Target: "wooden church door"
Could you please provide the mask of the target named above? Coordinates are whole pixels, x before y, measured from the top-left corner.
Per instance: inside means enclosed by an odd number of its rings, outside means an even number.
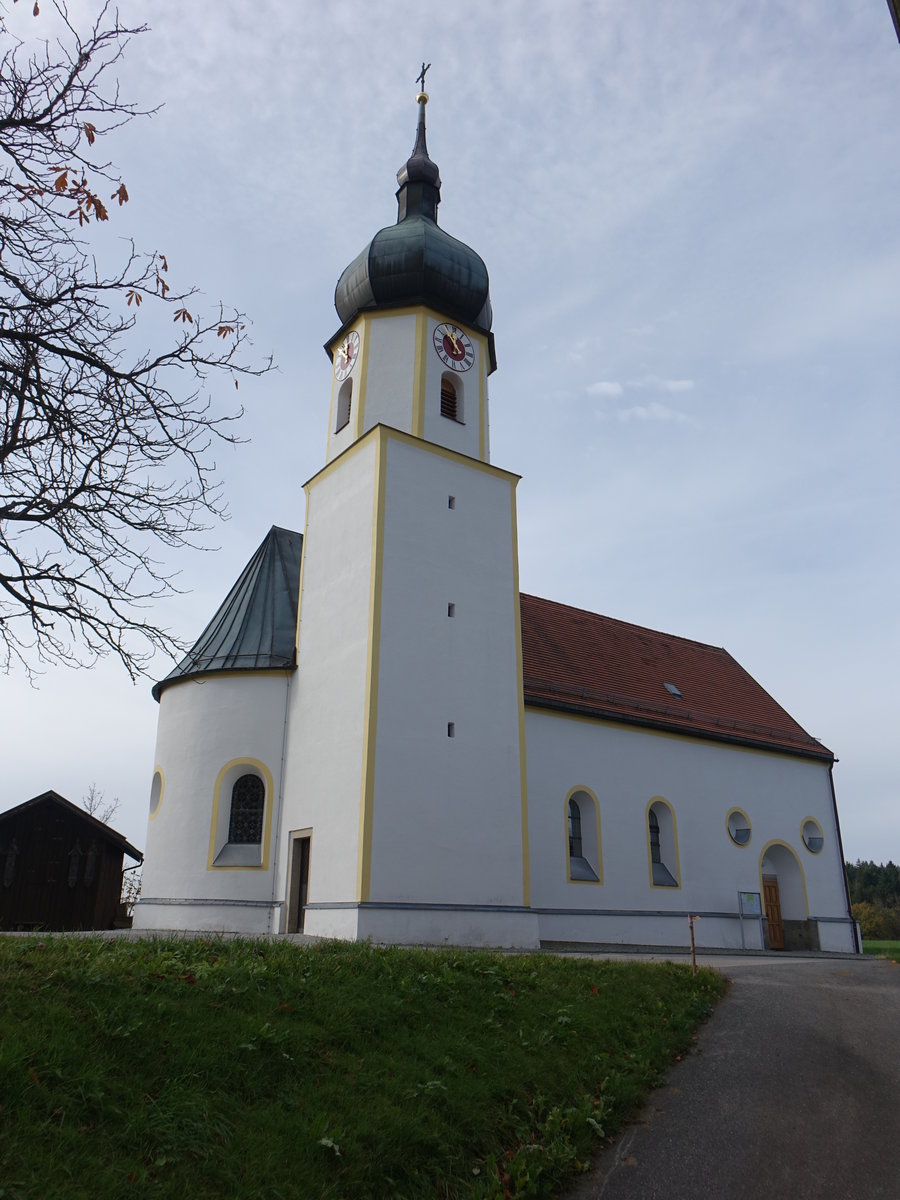
[[[768,920],[768,930],[769,948],[775,950],[784,950],[784,936],[777,876],[762,876],[765,910]]]

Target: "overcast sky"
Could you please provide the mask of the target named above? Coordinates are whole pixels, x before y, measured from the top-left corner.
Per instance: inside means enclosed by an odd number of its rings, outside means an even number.
[[[163,109],[106,141],[133,200],[101,234],[167,253],[172,276],[250,313],[259,355],[275,354],[280,372],[241,387],[248,444],[219,456],[231,520],[211,537],[212,554],[186,553],[177,561],[184,593],[154,614],[187,641],[197,636],[272,523],[303,530],[303,483],[324,464],[331,368],[321,345],[338,329],[332,294],[339,274],[378,229],[396,220],[395,173],[413,148],[419,64],[429,62],[428,146],[443,178],[440,224],[482,254],[490,273],[499,368],[490,383],[492,462],[522,475],[518,493],[522,590],[726,648],[806,729],[838,754],[835,778],[846,856],[900,861],[898,450],[900,443],[900,51],[885,0],[751,0],[619,0],[426,4],[293,0],[120,2],[123,18],[152,25],[130,48],[120,74],[123,96]],[[134,684],[110,661],[90,671],[48,670],[34,691],[19,674],[1,680],[5,809],[51,787],[77,802],[92,782],[122,804],[114,825],[143,848],[158,714],[147,681]],[[35,22],[20,3],[11,19],[32,34]]]

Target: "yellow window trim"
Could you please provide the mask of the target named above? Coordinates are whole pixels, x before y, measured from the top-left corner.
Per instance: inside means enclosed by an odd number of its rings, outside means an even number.
[[[376,443],[378,450],[375,469],[368,638],[368,651],[366,669],[365,706],[358,841],[357,898],[361,903],[370,899],[375,769],[375,754],[377,727],[380,651],[382,588],[386,491],[386,469],[387,439],[380,434],[381,426],[372,431],[378,434]]]
[[[260,760],[248,757],[241,757],[229,761],[220,770],[215,783],[207,867],[208,870],[257,871],[267,871],[269,866],[270,842],[272,815],[275,800],[273,778],[269,768]],[[233,768],[244,765],[254,767],[261,773],[265,787],[263,841],[261,863],[253,866],[224,865],[216,866],[214,862],[217,853],[216,846],[221,789],[224,778]]]
[[[413,418],[411,425],[414,436],[420,439],[424,437],[426,399],[425,395],[428,329],[425,313],[417,310],[416,315],[413,385]]]
[[[564,822],[567,881],[574,884],[588,884],[593,886],[602,885],[604,880],[602,849],[602,837],[600,808],[598,798],[591,788],[585,785],[579,784],[570,789],[565,798],[564,805]],[[597,880],[572,880],[570,862],[570,848],[568,830],[569,802],[577,793],[586,794],[593,802],[595,809],[595,819],[597,835]]]
[[[158,773],[161,780],[161,786],[159,798],[155,810],[151,811],[149,815],[149,821],[155,820],[158,815],[161,808],[165,792],[165,775],[163,769],[157,764],[154,768],[151,779],[153,780]],[[152,796],[152,782],[151,783],[151,798]]]
[[[811,814],[801,819],[800,826],[801,842],[806,852],[816,856],[822,853],[824,846],[825,835],[820,821]],[[813,823],[816,827],[819,835],[823,841],[823,846],[818,850],[812,850],[806,843],[804,835],[804,831],[805,825],[809,822]]]
[[[733,806],[727,811],[725,819],[725,828],[730,843],[740,849],[744,849],[748,848],[752,839],[752,824],[745,810],[739,806]],[[732,815],[738,813],[747,821],[747,826],[750,831],[751,835],[746,843],[737,843],[731,835],[730,826],[730,819]]]
[[[523,905],[530,906],[530,845],[527,785],[527,765],[523,679],[524,675],[521,621],[521,608],[519,598],[519,584],[516,493],[518,479],[512,479],[510,491],[514,611],[513,616],[516,645],[516,657],[518,713],[519,760],[521,799],[522,874],[523,896]]]
[[[651,887],[658,890],[662,888],[667,891],[681,890],[681,879],[680,856],[676,816],[673,804],[663,796],[655,795],[649,800],[645,808],[644,829],[647,847],[649,879]],[[652,852],[650,843],[649,824],[650,809],[657,804],[662,804],[668,808],[672,821],[675,858],[675,875],[676,883],[674,887],[655,884],[653,880],[652,861]]]

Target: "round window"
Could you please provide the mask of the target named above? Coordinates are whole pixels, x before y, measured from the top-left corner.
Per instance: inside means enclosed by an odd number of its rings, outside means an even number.
[[[727,822],[728,833],[732,841],[739,846],[746,846],[751,840],[751,828],[748,816],[740,809],[736,808],[729,811]]]
[[[162,795],[163,787],[163,778],[161,772],[158,770],[154,772],[151,786],[150,799],[150,816],[154,817],[158,811]]]
[[[802,840],[807,849],[812,853],[817,853],[822,849],[824,842],[824,836],[821,828],[816,820],[810,818],[805,820],[802,826]]]

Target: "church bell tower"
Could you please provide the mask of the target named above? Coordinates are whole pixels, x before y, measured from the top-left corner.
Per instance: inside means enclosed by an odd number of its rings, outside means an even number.
[[[332,361],[326,464],[305,486],[307,508],[299,602],[297,662],[288,715],[278,892],[290,898],[297,885],[292,844],[304,841],[305,932],[374,940],[536,946],[537,921],[529,906],[526,781],[515,496],[518,476],[490,465],[487,381],[496,366],[487,268],[476,252],[441,229],[436,220],[442,181],[426,146],[426,93],[421,90],[413,153],[398,172],[398,222],[378,232],[340,276],[334,297],[341,326],[325,347]]]

